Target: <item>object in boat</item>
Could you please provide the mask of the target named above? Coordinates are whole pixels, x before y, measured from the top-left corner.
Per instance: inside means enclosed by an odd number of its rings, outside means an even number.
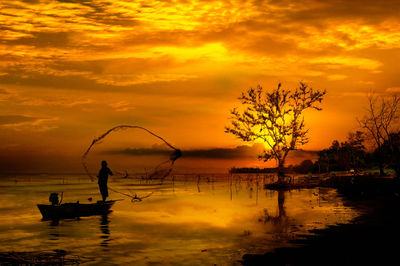
[[[65,203],[61,204],[58,200],[58,193],[52,193],[49,199],[52,204],[39,204],[37,205],[43,217],[43,219],[47,220],[51,219],[70,218],[81,217],[95,215],[99,215],[109,213],[112,206],[117,200],[101,201],[96,202],[98,203],[81,204],[78,200],[76,203]]]

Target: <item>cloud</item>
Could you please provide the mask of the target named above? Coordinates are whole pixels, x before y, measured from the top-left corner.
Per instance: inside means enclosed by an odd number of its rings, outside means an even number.
[[[124,112],[133,109],[135,109],[135,106],[134,106],[130,103],[126,101],[118,101],[120,102],[116,102],[108,104],[108,105],[114,109],[119,112]]]
[[[393,93],[394,92],[395,93],[400,92],[400,87],[390,87],[392,88],[388,88],[387,87],[386,92],[390,92]]]
[[[232,148],[220,148],[198,149],[188,149],[182,150],[182,157],[185,158],[226,159],[255,158],[262,153],[263,149],[264,149],[262,144],[255,144],[251,146],[242,145]],[[169,155],[171,152],[171,150],[164,148],[156,147],[151,148],[140,148],[136,149],[130,148],[122,150],[115,150],[109,151],[106,153],[114,154],[137,155],[143,156],[158,155]],[[292,152],[292,157],[304,157],[315,156],[315,152],[311,151],[305,151],[299,150]]]
[[[5,94],[6,95],[11,94],[5,89],[0,88],[0,94]]]
[[[183,157],[206,158],[218,158],[222,159],[239,158],[246,158],[251,157],[255,158],[262,150],[262,146],[258,145],[252,146],[240,146],[233,148],[221,148],[203,149],[199,149],[183,151],[182,154]]]
[[[369,0],[366,4],[359,1],[311,1],[303,2],[281,1],[206,1],[144,1],[138,2],[97,0],[93,1],[58,1],[2,2],[0,16],[0,74],[0,84],[21,84],[25,86],[94,91],[120,91],[139,94],[177,94],[182,93],[181,87],[187,87],[186,94],[193,96],[221,93],[222,85],[210,84],[212,80],[229,79],[229,86],[223,87],[225,91],[233,91],[235,84],[249,84],[248,80],[261,81],[270,78],[281,80],[323,79],[338,82],[346,80],[355,73],[337,73],[337,69],[358,70],[357,74],[368,71],[375,75],[380,74],[386,62],[372,53],[362,54],[354,52],[378,49],[393,49],[400,46],[400,20],[394,15],[399,10],[392,0],[381,5]]]
[[[342,96],[347,97],[362,97],[366,98],[368,96],[368,92],[358,92],[354,91],[356,92],[344,92],[340,95]]]
[[[309,60],[310,63],[315,64],[320,64],[325,66],[330,69],[337,69],[345,67],[352,67],[367,70],[376,70],[383,65],[382,64],[382,63],[376,60],[368,59],[369,58],[350,57],[346,57],[339,56],[335,57],[320,57],[312,59]]]
[[[0,125],[4,128],[9,128],[13,129],[17,131],[23,131],[25,130],[38,131],[40,132],[47,131],[58,127],[52,123],[60,118],[55,117],[51,118],[43,118],[21,115],[2,115],[0,118]]]
[[[70,46],[70,37],[71,33],[65,32],[35,32],[27,34],[18,38],[15,37],[7,42],[10,45],[24,45],[37,47],[42,48],[50,47],[48,48],[59,47],[66,48]]]
[[[258,144],[252,146],[240,146],[233,148],[222,148],[200,149],[190,149],[182,151],[182,157],[199,158],[218,158],[222,159],[235,158],[252,157],[256,157],[258,152],[262,151],[262,147]],[[163,148],[157,147],[149,148],[132,149],[130,148],[122,150],[117,150],[109,151],[109,153],[115,154],[138,155],[167,155],[171,153],[171,150]]]
[[[347,78],[348,77],[347,75],[337,74],[331,74],[333,75],[328,75],[327,78],[329,80],[343,80]]]
[[[178,80],[184,81],[190,79],[196,78],[196,75],[176,74],[170,74],[166,73],[164,74],[150,74],[130,75],[112,74],[97,76],[99,75],[91,75],[87,77],[93,80],[97,83],[115,86],[119,87],[123,87],[133,85],[137,85],[149,83],[180,81]]]
[[[93,99],[83,98],[82,99],[74,97],[65,97],[61,96],[57,97],[45,97],[41,98],[37,97],[33,97],[19,96],[16,101],[18,104],[28,106],[61,106],[66,108],[70,108],[79,105],[83,105],[85,106],[90,104],[94,104],[95,102]]]
[[[1,129],[32,130],[60,127],[51,138],[42,137],[44,144],[58,138],[79,150],[81,140],[75,134],[86,135],[117,122],[136,121],[176,137],[190,147],[194,139],[199,140],[199,150],[189,150],[188,156],[236,156],[238,151],[201,149],[208,146],[227,147],[239,144],[223,134],[223,127],[240,91],[258,84],[271,89],[280,81],[292,88],[300,80],[312,83],[314,88],[328,89],[324,111],[335,107],[341,111],[331,111],[328,119],[312,124],[316,116],[310,118],[310,125],[334,130],[312,141],[331,142],[334,132],[346,131],[354,125],[342,121],[342,114],[347,112],[350,122],[352,113],[361,102],[361,97],[340,97],[334,95],[360,96],[373,85],[376,91],[383,92],[388,88],[397,88],[400,83],[397,69],[400,44],[400,7],[397,0],[379,1],[310,0],[306,1],[272,0],[244,1],[240,0],[222,1],[217,0],[197,1],[164,1],[90,0],[0,1],[0,110],[2,115],[21,115],[38,119],[14,124],[1,125]],[[10,136],[6,140],[25,141],[18,134]],[[186,133],[177,133],[184,127]]]
[[[289,13],[289,19],[297,21],[308,21],[312,22],[319,21],[323,18],[327,18],[341,20],[352,20],[361,19],[366,22],[373,23],[381,22],[388,18],[396,18],[400,9],[397,4],[397,0],[389,0],[381,3],[371,0],[364,1],[362,0],[349,1],[343,0],[332,0],[328,1],[307,1],[307,3],[299,3],[298,6],[302,6],[304,8],[294,8]]]
[[[0,125],[12,125],[24,123],[29,122],[37,121],[40,119],[38,118],[32,117],[20,115],[1,115],[0,118]]]

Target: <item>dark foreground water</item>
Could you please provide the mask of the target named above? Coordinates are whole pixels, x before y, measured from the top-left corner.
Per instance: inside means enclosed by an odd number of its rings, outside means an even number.
[[[125,199],[113,205],[113,212],[107,215],[64,220],[57,222],[43,221],[36,204],[47,203],[50,192],[64,192],[64,202],[77,202],[86,203],[91,196],[95,201],[100,199],[96,182],[92,182],[86,176],[53,176],[43,175],[3,177],[0,182],[0,252],[15,251],[36,251],[62,249],[93,260],[87,264],[117,264],[154,265],[233,265],[247,253],[264,253],[278,247],[289,246],[288,240],[310,233],[307,230],[324,228],[330,225],[349,222],[360,213],[345,205],[334,189],[309,189],[280,192],[263,190],[262,186],[265,179],[248,176],[236,177],[226,180],[212,176],[202,176],[200,180],[195,176],[176,177],[173,183],[170,177],[161,185],[158,181],[148,182],[137,179],[110,179],[109,186],[119,191],[127,193],[135,193],[139,196],[154,194],[140,202],[131,202],[129,198],[110,191],[110,199]]]

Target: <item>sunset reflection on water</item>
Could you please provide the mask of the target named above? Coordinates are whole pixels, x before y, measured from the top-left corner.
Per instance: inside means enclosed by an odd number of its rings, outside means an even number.
[[[139,265],[154,263],[187,265],[200,264],[215,264],[220,265],[236,263],[246,253],[262,253],[278,247],[291,245],[287,241],[308,233],[310,229],[320,228],[339,223],[346,223],[357,216],[358,212],[345,205],[334,189],[308,189],[282,192],[263,190],[261,178],[258,183],[254,177],[245,176],[224,180],[213,175],[202,175],[199,180],[195,174],[167,179],[162,185],[157,181],[150,182],[136,179],[120,179],[110,180],[110,186],[119,191],[136,193],[140,196],[153,192],[152,196],[134,204],[128,198],[116,203],[113,208],[113,212],[107,215],[57,221],[41,221],[41,216],[36,206],[37,203],[46,203],[50,192],[64,192],[64,202],[74,202],[78,200],[84,204],[90,196],[95,200],[100,199],[96,183],[91,183],[88,178],[81,176],[67,176],[63,178],[52,176],[22,176],[4,179],[0,183],[2,194],[0,201],[0,251],[27,251],[61,249],[69,251],[73,254],[93,258],[95,264],[102,263],[112,264],[135,263]],[[124,198],[121,194],[111,193],[110,198],[115,199]]]

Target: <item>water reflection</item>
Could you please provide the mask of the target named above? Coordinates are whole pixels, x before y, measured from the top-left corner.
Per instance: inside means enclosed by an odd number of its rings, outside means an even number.
[[[59,220],[57,219],[53,219],[55,220],[50,220],[50,224],[48,225],[52,226],[49,228],[56,226],[60,225],[59,224]]]
[[[61,188],[58,181],[40,179],[37,183],[13,182],[0,181],[0,185],[7,186],[0,200],[0,247],[4,250],[24,250],[64,249],[81,256],[95,257],[96,264],[145,265],[155,264],[172,265],[223,265],[239,260],[244,253],[262,253],[277,248],[286,246],[288,241],[297,235],[307,234],[308,230],[325,227],[337,223],[346,223],[358,214],[345,205],[335,190],[326,188],[303,190],[281,191],[266,191],[262,188],[265,182],[262,177],[250,176],[239,177],[231,176],[227,179],[219,180],[214,176],[200,178],[196,175],[188,175],[184,179],[177,176],[161,185],[134,179],[119,180],[112,183],[113,187],[121,191],[132,190],[140,196],[153,192],[152,196],[139,203],[133,203],[128,200],[120,201],[114,205],[112,214],[56,221],[39,222],[41,217],[35,204],[46,201],[50,192]],[[61,185],[67,196],[66,203],[98,195],[98,188],[92,183],[75,181],[71,178],[68,185]]]
[[[290,220],[288,216],[287,216],[285,204],[285,195],[286,191],[282,190],[278,190],[277,207],[277,215],[274,216],[270,214],[267,208],[264,209],[264,211],[263,216],[258,220],[266,225],[268,223],[272,225],[276,234],[277,233],[283,234],[281,233],[287,234],[290,227]]]
[[[100,229],[101,233],[100,237],[102,240],[100,244],[100,246],[104,247],[108,247],[109,243],[112,239],[110,237],[109,223],[110,223],[109,217],[109,213],[105,213],[107,214],[103,214],[100,218]]]
[[[49,220],[49,227],[48,225],[49,230],[48,234],[49,236],[49,240],[55,241],[59,240],[60,236],[58,225],[59,225],[59,220]]]

